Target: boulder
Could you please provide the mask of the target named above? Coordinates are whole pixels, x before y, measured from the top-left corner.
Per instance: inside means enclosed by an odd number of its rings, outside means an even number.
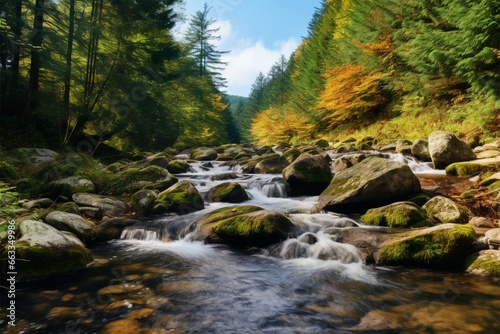
[[[500,156],[500,139],[493,142],[489,143],[488,143],[482,146],[478,146],[473,149],[473,151],[476,155],[478,159],[491,158]]]
[[[287,239],[294,226],[290,220],[279,212],[269,211],[253,206],[238,206],[236,207],[229,207],[216,210],[204,216],[198,221],[194,236],[196,240],[202,240],[208,243],[218,243],[227,244],[236,247],[265,247],[283,240]]]
[[[157,199],[157,195],[155,191],[146,189],[147,190],[142,190],[137,192],[132,195],[131,200],[131,205],[134,210],[137,214],[142,216],[146,216],[150,213],[153,208],[155,204]]]
[[[49,225],[39,221],[29,220],[25,220],[18,223],[18,232],[19,238],[16,242],[16,272],[17,270],[16,280],[23,281],[38,279],[61,274],[70,273],[87,267],[93,260],[92,254],[84,245],[80,240],[73,235],[66,232],[62,232]],[[2,261],[2,272],[4,276],[7,271],[7,261]],[[1,256],[3,258],[7,258],[7,249],[3,249]]]
[[[27,161],[33,164],[40,164],[49,163],[54,161],[58,158],[59,154],[56,152],[48,149],[38,148],[20,148],[15,151]]]
[[[498,171],[500,163],[500,155],[499,157],[484,159],[480,159],[472,161],[467,162],[463,162],[453,163],[447,166],[445,170],[448,175],[463,176],[469,176],[489,171]]]
[[[289,162],[284,158],[280,157],[276,157],[274,158],[266,159],[259,162],[255,165],[254,173],[259,174],[281,174],[285,168],[289,165]]]
[[[190,166],[189,165],[186,161],[182,160],[173,160],[169,162],[166,168],[170,173],[175,174],[185,173],[189,171]]]
[[[470,273],[485,276],[500,276],[500,250],[482,250],[484,251],[470,255],[466,260],[466,271]]]
[[[404,234],[393,237],[386,241],[375,255],[377,265],[410,266],[423,267],[445,269],[443,268],[452,269],[462,268],[465,260],[471,253],[476,239],[476,235],[473,228],[468,225],[445,224],[417,231],[411,231]]]
[[[366,212],[361,218],[362,222],[368,225],[381,226],[387,226],[393,228],[406,228],[416,226],[429,226],[430,222],[425,211],[421,208],[412,202],[397,202],[383,207],[371,209]]]
[[[428,162],[432,161],[429,151],[429,145],[428,141],[421,139],[419,139],[415,141],[411,147],[411,154],[417,158],[422,161]]]
[[[311,195],[319,195],[329,184],[333,177],[329,165],[323,157],[319,156],[314,156],[306,158],[300,159],[300,157],[293,163],[283,170],[283,179],[290,188],[292,196]]]
[[[339,173],[343,171],[348,168],[349,168],[362,161],[368,157],[368,155],[363,153],[357,153],[353,154],[347,154],[342,156],[338,158],[333,161],[333,168],[335,172],[335,173]]]
[[[412,142],[405,139],[399,139],[401,140],[397,140],[395,144],[396,145],[395,150],[396,153],[407,154],[411,154],[411,151],[413,143]]]
[[[191,154],[190,158],[195,160],[202,161],[212,161],[216,160],[218,155],[216,151],[214,149],[208,148],[197,148],[192,151]]]
[[[210,189],[205,195],[205,199],[210,202],[217,202],[240,203],[249,200],[249,196],[240,184],[236,182],[227,182],[216,186]]]
[[[318,201],[318,208],[342,212],[359,212],[393,202],[400,201],[413,194],[419,193],[421,189],[419,180],[407,165],[382,158],[376,157],[369,157],[361,162],[335,175],[329,186],[321,194]]]
[[[436,196],[424,204],[422,208],[426,211],[430,219],[436,222],[444,223],[461,224],[467,224],[469,221],[469,215],[466,208],[456,203],[452,200],[442,196]]]
[[[204,209],[204,203],[201,195],[193,184],[187,181],[181,181],[158,195],[157,203],[167,212],[175,212],[181,214],[185,214]]]
[[[47,187],[47,193],[51,196],[56,197],[60,195],[67,197],[71,197],[75,193],[95,193],[95,187],[93,183],[89,180],[78,176],[72,176],[63,179],[50,182]]]
[[[128,210],[128,206],[123,202],[119,200],[112,198],[99,195],[84,193],[79,193],[72,196],[73,201],[80,207],[95,207],[99,209],[101,213],[100,217],[114,217],[119,216],[125,214]]]
[[[140,220],[129,218],[119,217],[109,219],[97,226],[96,230],[97,232],[97,237],[96,241],[104,242],[117,239],[120,239],[122,233],[125,228],[129,226],[135,225],[140,223]]]
[[[485,237],[485,243],[492,249],[500,249],[500,228],[495,228],[487,231],[486,230]]]
[[[249,160],[242,166],[241,171],[244,173],[254,173],[256,165],[261,161],[265,160],[276,159],[280,158],[280,156],[276,153],[272,153],[264,155],[258,156],[257,156]]]
[[[23,208],[30,210],[32,209],[47,208],[48,208],[55,204],[54,203],[52,199],[48,198],[40,198],[42,199],[37,199],[29,201],[25,203],[23,203]]]
[[[172,175],[171,175],[167,169],[157,166],[149,166],[141,169],[133,167],[125,169],[114,176],[110,181],[110,188],[114,194],[133,193],[143,189],[150,189],[162,191],[168,188],[179,181]]]
[[[454,135],[448,132],[442,131],[435,131],[430,134],[428,139],[429,145],[429,152],[435,169],[444,169],[449,165],[456,162],[470,161],[477,159],[471,148],[464,142],[459,139]]]
[[[83,243],[88,244],[95,240],[96,236],[97,236],[95,224],[91,221],[87,220],[80,216],[76,214],[63,212],[59,211],[54,211],[45,216],[45,222],[48,224],[61,231],[67,231],[72,233],[76,235]]]

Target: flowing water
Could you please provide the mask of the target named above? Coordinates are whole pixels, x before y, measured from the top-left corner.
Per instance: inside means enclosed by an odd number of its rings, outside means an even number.
[[[337,242],[333,236],[335,230],[362,225],[354,218],[333,213],[315,212],[316,197],[287,198],[285,185],[280,175],[245,175],[239,172],[239,166],[226,167],[220,162],[194,164],[193,171],[179,177],[194,183],[201,192],[230,179],[243,184],[252,199],[244,203],[286,213],[297,227],[300,236],[263,250],[252,249],[237,250],[221,245],[207,245],[191,240],[192,225],[204,214],[229,204],[211,203],[202,211],[183,216],[162,216],[124,230],[120,240],[98,245],[92,249],[96,262],[86,270],[76,274],[48,281],[28,284],[16,294],[16,303],[23,306],[18,311],[17,327],[6,329],[4,333],[497,333],[500,329],[500,281],[495,278],[480,277],[467,274],[396,268],[383,268],[365,264],[359,251],[353,246]],[[410,165],[415,172],[440,174],[429,167],[399,156],[394,157]]]

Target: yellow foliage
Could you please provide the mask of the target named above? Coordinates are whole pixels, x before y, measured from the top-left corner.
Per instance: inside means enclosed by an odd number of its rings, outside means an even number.
[[[292,138],[297,137],[300,139],[310,138],[313,127],[308,118],[291,110],[286,110],[279,108],[272,108],[259,112],[255,117],[251,126],[250,131],[256,142],[260,145],[274,144],[284,142],[289,142]]]
[[[364,66],[351,64],[332,68],[326,71],[325,75],[326,79],[325,89],[321,93],[316,109],[321,113],[322,121],[326,126],[327,129],[331,129],[340,124],[348,121],[362,117],[365,113],[383,104],[386,100],[381,91],[381,79],[388,75],[377,71],[368,71]]]

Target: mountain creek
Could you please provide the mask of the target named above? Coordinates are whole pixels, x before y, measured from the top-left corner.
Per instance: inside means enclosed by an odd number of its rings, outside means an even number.
[[[194,240],[191,226],[208,212],[235,205],[227,203],[207,203],[203,210],[181,216],[170,214],[149,217],[141,223],[123,229],[120,239],[97,244],[91,248],[95,260],[88,268],[74,274],[20,284],[16,293],[17,325],[3,329],[5,333],[493,333],[499,329],[500,309],[499,278],[473,275],[463,272],[380,266],[366,263],[359,249],[352,245],[336,241],[335,231],[350,227],[367,228],[357,216],[315,210],[318,196],[288,197],[281,174],[244,174],[239,165],[230,167],[223,162],[192,162],[190,172],[176,175],[179,179],[191,182],[202,194],[221,182],[228,175],[243,186],[251,199],[243,203],[285,214],[301,231],[299,236],[268,247],[236,249],[225,245],[213,245]],[[469,179],[448,176],[441,170],[433,170],[428,163],[422,163],[394,153],[391,159],[406,163],[419,178],[423,187],[438,188],[445,193],[454,195],[469,187]],[[388,231],[387,226],[375,228]]]

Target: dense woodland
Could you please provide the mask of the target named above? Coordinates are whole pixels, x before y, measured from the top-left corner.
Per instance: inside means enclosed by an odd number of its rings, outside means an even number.
[[[178,6],[183,0],[10,0],[2,2],[0,10],[0,85],[0,144],[4,149],[19,146],[40,146],[56,148],[69,144],[75,146],[83,139],[96,145],[102,142],[124,151],[145,150],[161,150],[169,146],[211,146],[231,142],[252,142],[260,144],[283,142],[306,142],[318,137],[332,140],[348,135],[360,136],[377,135],[379,139],[418,138],[437,128],[449,130],[470,141],[497,135],[500,129],[500,0],[377,0],[325,0],[310,22],[308,34],[291,58],[281,57],[268,73],[257,76],[248,99],[224,94],[226,82],[221,73],[225,65],[220,58],[226,51],[217,50],[213,43],[218,37],[207,5],[189,19],[190,26],[182,42],[174,38],[173,29],[180,20]]]

